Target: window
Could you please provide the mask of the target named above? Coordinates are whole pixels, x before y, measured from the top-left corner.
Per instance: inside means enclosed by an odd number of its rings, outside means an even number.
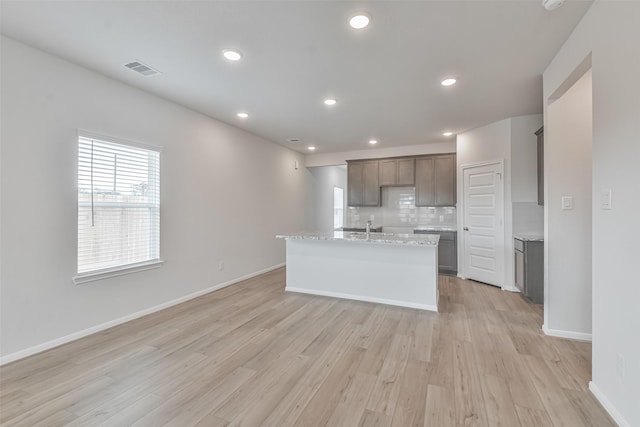
[[[338,187],[334,187],[333,203],[334,221],[334,229],[340,229],[343,227],[344,215],[344,192],[342,188]]]
[[[160,262],[160,197],[159,150],[80,136],[78,144],[78,250],[76,283],[84,281],[82,277],[121,274],[123,270],[144,268]]]

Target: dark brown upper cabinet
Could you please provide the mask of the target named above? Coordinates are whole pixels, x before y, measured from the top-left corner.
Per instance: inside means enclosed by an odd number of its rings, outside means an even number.
[[[378,160],[367,160],[365,161],[348,161],[348,183],[347,181],[348,192],[347,196],[348,206],[358,207],[359,206],[380,206],[379,165]]]
[[[455,154],[446,154],[444,155],[437,155],[420,157],[415,159],[415,170],[416,206],[456,206],[456,158]]]
[[[415,164],[413,158],[403,158],[399,159],[384,159],[379,161],[379,184],[381,187],[386,186],[413,186],[415,182]]]

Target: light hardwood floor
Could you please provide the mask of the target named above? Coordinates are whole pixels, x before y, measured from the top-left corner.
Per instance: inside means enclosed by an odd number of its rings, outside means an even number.
[[[485,285],[448,277],[440,277],[440,313],[283,292],[285,272],[281,269],[0,368],[0,421],[3,426],[224,426],[228,425],[271,426],[315,425],[346,426],[615,426],[587,389],[591,363],[591,344],[547,337],[541,333],[542,310],[523,301],[520,296]]]

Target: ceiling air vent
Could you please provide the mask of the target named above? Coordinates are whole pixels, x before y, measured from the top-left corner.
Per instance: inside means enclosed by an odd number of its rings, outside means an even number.
[[[126,67],[134,71],[135,71],[144,76],[152,76],[160,74],[160,72],[138,61],[134,61],[129,63],[125,64],[125,68]]]

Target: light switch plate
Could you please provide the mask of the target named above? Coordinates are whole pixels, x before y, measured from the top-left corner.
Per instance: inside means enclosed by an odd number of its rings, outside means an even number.
[[[562,196],[562,210],[572,210],[573,208],[573,196]]]
[[[601,192],[601,209],[605,210],[609,210],[612,209],[612,190],[610,189],[603,189]]]

